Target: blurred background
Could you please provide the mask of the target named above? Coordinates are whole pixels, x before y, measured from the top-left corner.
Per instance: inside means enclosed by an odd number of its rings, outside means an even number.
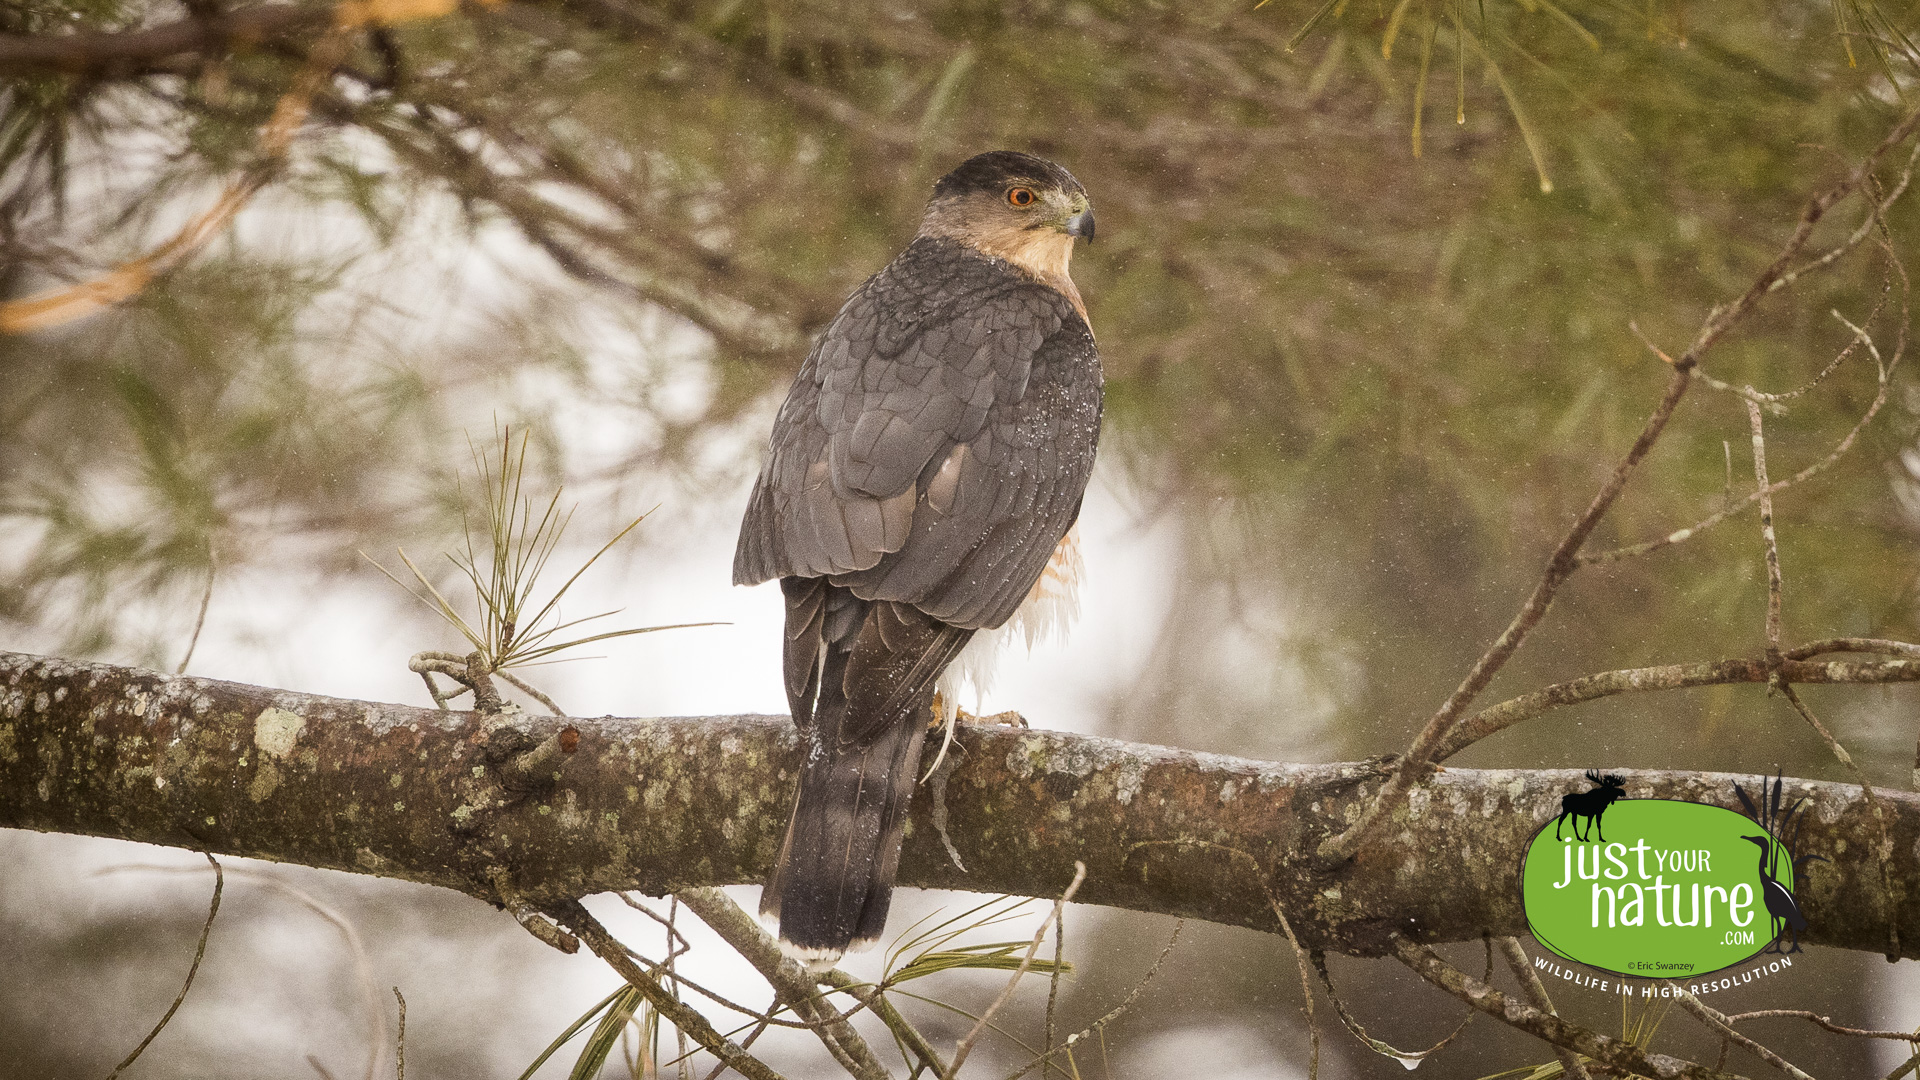
[[[1628,324],[1677,355],[1712,305],[1740,294],[1789,233],[1808,194],[1846,169],[1916,102],[1911,4],[1401,0],[865,3],[858,0],[505,0],[356,35],[283,160],[269,160],[257,132],[318,47],[328,8],[155,0],[0,0],[0,300],[98,277],[160,246],[249,169],[268,181],[219,235],[122,304],[94,317],[0,338],[0,646],[344,696],[429,705],[407,656],[463,644],[369,563],[401,549],[447,584],[481,452],[508,426],[531,435],[528,484],[578,508],[555,566],[576,565],[635,515],[648,519],[577,585],[570,616],[618,607],[609,627],[717,620],[729,625],[612,640],[529,677],[576,715],[779,712],[777,591],[728,587],[734,533],[773,413],[807,346],[847,293],[909,240],[933,179],[967,154],[1007,146],[1056,158],[1092,193],[1101,237],[1074,261],[1107,367],[1107,429],[1081,528],[1089,571],[1075,632],[1010,661],[967,708],[1020,710],[1035,725],[1271,759],[1332,762],[1399,750],[1513,613],[1554,542],[1638,432],[1667,375]],[[407,1066],[419,1076],[514,1076],[617,980],[601,963],[552,953],[484,904],[412,884],[230,859],[225,899],[195,991],[130,1076],[353,1077],[391,1068],[392,985],[408,995]],[[105,1076],[156,1020],[185,976],[212,882],[200,856],[109,841],[0,831],[0,1077]],[[1673,549],[1581,573],[1484,702],[1601,669],[1759,653],[1766,579],[1754,513]],[[1834,470],[1777,500],[1788,638],[1916,635],[1917,385],[1900,372],[1889,405]],[[1305,1077],[1308,1046],[1296,966],[1285,944],[1247,931],[1192,924],[1148,991],[1077,1064],[1086,1077]],[[1461,766],[1692,768],[1851,780],[1784,703],[1751,686],[1589,704],[1498,735],[1455,760]],[[1888,292],[1889,263],[1868,248],[1769,302],[1706,360],[1714,375],[1771,391],[1802,385],[1829,363]],[[1753,482],[1742,404],[1698,388],[1590,548],[1654,538],[1715,511]],[[1812,948],[1790,977],[1725,995],[1719,1009],[1809,1008],[1867,1028],[1920,1026],[1920,977],[1876,957]],[[1063,1027],[1075,1031],[1127,995],[1173,930],[1170,919],[1072,908]],[[1809,688],[1804,694],[1876,783],[1907,788],[1920,700],[1912,688]],[[1437,1041],[1464,1011],[1392,963],[1332,959],[1342,995],[1374,1035],[1409,1050]],[[1858,356],[1768,424],[1775,478],[1825,456],[1874,398],[1872,362]],[[1540,1046],[1480,1021],[1424,1071],[1469,1078],[1551,1060]],[[1884,1075],[1896,1050],[1763,1023],[1752,1032],[1836,1076]],[[96,38],[259,16],[259,34],[101,56]],[[1330,1026],[1322,999],[1324,1077],[1400,1076],[1402,1068]],[[704,979],[756,1005],[764,992],[744,965],[695,935]],[[825,1075],[818,1045],[773,1031],[758,1046],[790,1076]],[[1676,1014],[1654,1047],[1713,1061],[1718,1046]],[[1616,999],[1563,990],[1567,1013],[1618,1035]],[[639,946],[659,947],[652,925],[605,896],[590,905]],[[977,1010],[1000,977],[958,974],[935,995]],[[905,892],[895,925],[975,897]],[[912,1013],[946,1046],[970,1025],[929,1005]],[[1018,998],[1012,1028],[1037,1037],[1044,987]],[[1909,259],[1920,216],[1903,203],[1888,224]],[[974,1068],[1001,1076],[1027,1057],[1000,1042]],[[1856,202],[1815,233],[1831,245],[1863,220]],[[1903,318],[1896,298],[1869,326],[1889,348]],[[1038,910],[988,935],[1031,934]]]

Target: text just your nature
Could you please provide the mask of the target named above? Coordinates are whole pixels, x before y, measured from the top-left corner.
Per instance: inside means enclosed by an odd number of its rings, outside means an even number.
[[[1653,918],[1659,926],[1713,927],[1716,907],[1725,913],[1721,924],[1736,928],[1749,928],[1755,920],[1753,888],[1745,882],[1729,887],[1707,885],[1686,876],[1711,873],[1711,852],[1705,849],[1656,849],[1641,838],[1631,847],[1618,841],[1591,847],[1568,840],[1563,844],[1563,874],[1555,889],[1577,888],[1576,880],[1591,881],[1591,928],[1609,927],[1645,925],[1650,893]],[[1649,874],[1649,854],[1654,867]],[[1619,885],[1602,884],[1603,879]]]

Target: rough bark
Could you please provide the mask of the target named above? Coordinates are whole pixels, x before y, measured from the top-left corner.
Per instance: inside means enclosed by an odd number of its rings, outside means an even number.
[[[494,902],[543,905],[616,888],[659,894],[695,886],[758,882],[783,836],[798,762],[797,742],[785,717],[745,716],[648,719],[521,717],[506,740],[478,715],[339,699],[91,663],[0,652],[0,826],[135,840],[428,882]],[[1558,812],[1561,795],[1586,786],[1576,771],[1443,770],[1421,784],[1354,860],[1329,872],[1313,867],[1316,845],[1353,820],[1386,778],[1376,764],[1281,765],[1055,732],[964,727],[946,788],[947,828],[968,870],[953,865],[931,824],[931,790],[917,793],[899,880],[906,885],[1055,897],[1082,860],[1089,870],[1079,901],[1276,931],[1269,889],[1306,946],[1362,955],[1392,954],[1394,932],[1431,943],[1524,932],[1517,887],[1520,854],[1534,829]],[[1873,818],[1857,786],[1795,780],[1789,797],[1809,799],[1804,846],[1833,860],[1809,866],[1800,896],[1817,943],[1879,952],[1888,938]],[[1899,940],[1920,944],[1920,795],[1883,793],[1893,839]],[[1738,808],[1727,774],[1627,771],[1629,796],[1690,799]],[[503,785],[504,751],[533,752],[573,745],[542,775]]]

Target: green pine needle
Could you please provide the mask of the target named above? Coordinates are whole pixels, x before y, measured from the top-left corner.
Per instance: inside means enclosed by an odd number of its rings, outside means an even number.
[[[487,529],[483,543],[477,548],[473,529],[464,521],[465,552],[446,555],[471,587],[479,614],[478,627],[469,622],[402,549],[397,553],[425,595],[362,551],[370,563],[458,630],[492,672],[529,665],[574,647],[598,641],[658,631],[722,624],[707,622],[620,629],[555,641],[564,630],[618,614],[618,609],[561,622],[558,605],[583,574],[646,518],[636,517],[584,561],[546,601],[536,606],[535,595],[539,580],[572,519],[573,509],[560,512],[560,488],[542,505],[524,494],[524,468],[529,439],[522,432],[516,449],[513,431],[504,430],[497,464],[472,449],[474,463],[482,481]]]
[[[633,989],[623,985],[591,1008],[553,1040],[517,1079],[528,1080],[559,1050],[606,1009]]]

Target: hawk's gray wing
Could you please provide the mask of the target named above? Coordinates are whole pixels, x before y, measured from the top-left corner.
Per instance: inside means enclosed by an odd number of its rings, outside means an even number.
[[[997,627],[1018,607],[1076,516],[1091,469],[1100,420],[1101,376],[1091,334],[1070,300],[1001,263],[949,241],[920,239],[855,292],[807,358],[775,424],[770,458],[755,487],[737,548],[734,580],[747,585],[775,577],[826,577],[863,599],[905,602],[952,626]]]

